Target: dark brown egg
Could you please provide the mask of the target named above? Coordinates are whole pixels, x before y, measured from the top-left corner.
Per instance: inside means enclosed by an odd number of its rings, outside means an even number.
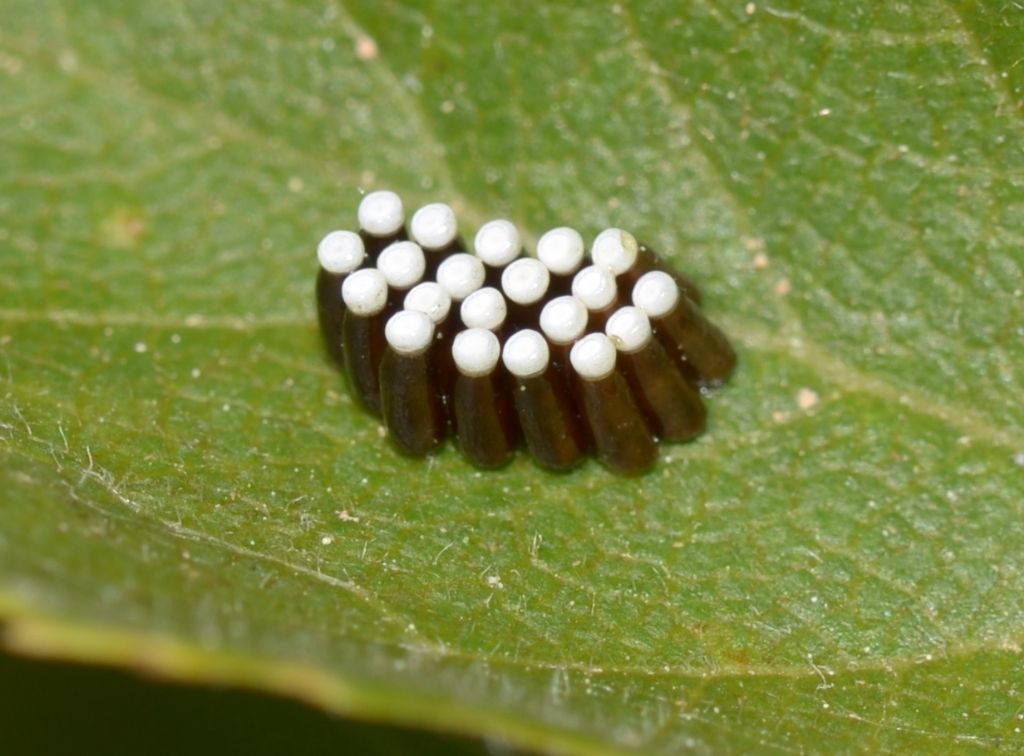
[[[661,441],[686,441],[695,437],[705,428],[706,412],[697,389],[693,387],[667,354],[659,341],[655,339],[647,316],[637,307],[622,307],[606,323],[606,333],[618,349],[618,363],[654,435]]]
[[[380,384],[382,415],[389,435],[397,448],[403,453],[412,456],[423,456],[438,448],[446,436],[447,428],[441,397],[431,363],[430,353],[434,345],[434,325],[426,314],[412,310],[403,310],[390,317],[386,325],[385,332],[387,346],[380,365]]]
[[[491,331],[480,328],[470,328],[456,335],[452,349],[457,372],[453,394],[456,433],[459,445],[468,460],[478,467],[492,468],[504,465],[512,458],[519,438],[519,429],[507,374],[500,362],[501,348],[497,337]]]
[[[597,457],[612,471],[622,474],[636,474],[644,471],[653,465],[657,457],[656,444],[642,413],[624,377],[616,369],[616,348],[604,333],[591,333],[579,340],[571,350],[571,363],[578,404],[593,441]]]
[[[720,385],[731,375],[736,363],[736,355],[724,334],[681,292],[672,277],[660,270],[643,274],[634,288],[632,295],[633,303],[649,317],[655,333],[670,355],[683,368],[694,373],[701,385],[714,386]]]
[[[342,327],[345,362],[345,370],[353,393],[361,404],[376,415],[380,415],[379,365],[385,349],[384,329],[387,298],[387,284],[382,274],[375,269],[367,268],[356,271],[348,276],[342,286],[342,293],[346,308]]]
[[[513,381],[512,392],[519,422],[527,448],[538,463],[552,470],[565,471],[575,467],[585,456],[589,448],[589,439],[578,415],[564,377],[557,375],[550,361],[550,349],[547,339],[536,330],[522,329],[511,336],[505,344],[502,356],[503,362]]]
[[[329,233],[319,243],[317,249],[319,267],[316,285],[317,310],[320,329],[326,351],[330,358],[340,366],[344,366],[344,354],[342,336],[342,322],[345,309],[341,288],[344,279],[363,264],[366,256],[362,239],[351,231],[337,230]]]

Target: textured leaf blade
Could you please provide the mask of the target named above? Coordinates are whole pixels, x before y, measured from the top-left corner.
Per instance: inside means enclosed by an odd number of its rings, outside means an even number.
[[[0,43],[4,73],[0,344],[3,351],[2,445],[5,505],[0,520],[0,566],[10,642],[30,650],[152,666],[183,677],[226,679],[281,690],[354,714],[503,735],[524,744],[580,751],[837,747],[936,750],[1019,739],[1022,622],[1021,247],[1024,224],[1019,10],[939,3],[923,8],[658,4],[597,9],[374,5],[342,7],[266,1],[227,13],[201,3],[9,3]],[[532,234],[569,221],[590,235],[609,222],[635,228],[701,280],[711,313],[738,342],[743,366],[732,385],[711,400],[711,431],[696,444],[669,448],[657,472],[638,480],[613,479],[594,464],[570,476],[547,476],[522,458],[501,473],[477,474],[451,449],[429,464],[397,458],[323,362],[312,325],[312,246],[325,229],[351,223],[360,185],[399,187],[412,203],[442,197],[456,203],[470,230],[491,215],[508,214]]]

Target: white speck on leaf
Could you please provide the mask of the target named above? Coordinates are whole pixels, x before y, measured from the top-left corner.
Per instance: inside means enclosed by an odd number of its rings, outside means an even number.
[[[366,35],[361,35],[356,39],[355,48],[355,54],[358,59],[364,61],[374,60],[378,57],[379,51],[378,45],[374,39]]]
[[[811,389],[803,388],[798,392],[797,399],[798,406],[803,410],[808,410],[816,406],[819,402],[819,396],[817,392]]]

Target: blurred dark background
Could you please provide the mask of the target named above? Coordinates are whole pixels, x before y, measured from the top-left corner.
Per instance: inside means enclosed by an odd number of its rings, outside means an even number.
[[[506,747],[492,743],[343,719],[294,701],[239,689],[184,685],[142,676],[132,672],[63,662],[28,659],[0,652],[0,751],[7,756],[26,754],[218,754],[240,752],[248,754],[449,754],[453,756],[492,756],[514,753]]]

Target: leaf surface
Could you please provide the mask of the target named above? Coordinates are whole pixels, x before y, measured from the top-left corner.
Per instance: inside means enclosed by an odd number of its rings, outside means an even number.
[[[227,7],[201,2],[5,0],[0,43],[0,501],[0,601],[9,645],[26,651],[148,667],[184,679],[229,681],[287,693],[357,716],[503,737],[524,746],[584,753],[834,749],[935,751],[1023,743],[1024,537],[1024,253],[1024,13],[1012,3],[621,3],[603,6],[381,2],[348,5],[264,0]],[[730,386],[710,399],[710,430],[695,444],[665,447],[659,468],[641,479],[617,479],[593,463],[567,476],[546,475],[523,456],[502,472],[476,472],[451,448],[429,463],[398,458],[322,358],[313,318],[314,244],[327,229],[352,226],[360,188],[393,187],[413,206],[440,198],[455,204],[468,236],[489,217],[510,217],[534,239],[552,225],[573,224],[589,238],[607,224],[632,228],[702,283],[708,312],[737,343],[742,365]]]

